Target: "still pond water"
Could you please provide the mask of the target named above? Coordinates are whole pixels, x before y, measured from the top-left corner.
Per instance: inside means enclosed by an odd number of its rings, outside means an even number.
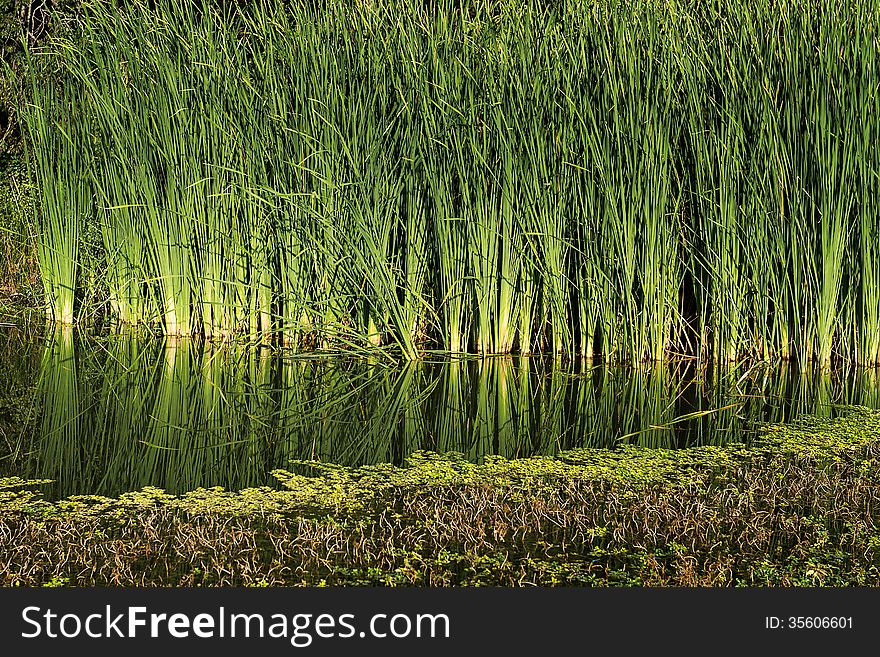
[[[799,371],[793,367],[741,366],[713,371],[683,363],[633,369],[565,364],[538,358],[499,358],[480,361],[437,359],[408,365],[332,357],[295,358],[264,349],[214,348],[194,343],[122,338],[86,339],[66,333],[34,338],[8,328],[0,332],[0,474],[55,480],[45,491],[51,498],[79,493],[112,495],[150,485],[178,493],[201,486],[221,486],[231,489],[273,483],[271,469],[289,467],[291,459],[312,459],[349,465],[404,461],[413,451],[461,452],[475,462],[492,453],[512,458],[582,447],[612,448],[623,443],[669,448],[751,441],[760,423],[789,420],[801,414],[834,415],[847,403],[880,408],[880,377],[876,370]]]

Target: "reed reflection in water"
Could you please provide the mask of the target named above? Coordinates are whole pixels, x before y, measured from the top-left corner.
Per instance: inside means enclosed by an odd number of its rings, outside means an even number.
[[[792,367],[741,366],[719,371],[705,370],[686,362],[633,369],[571,364],[531,357],[421,362],[400,365],[341,358],[290,358],[266,349],[219,348],[198,342],[121,338],[88,341],[60,331],[45,346],[34,396],[37,431],[20,435],[24,476],[55,479],[49,495],[114,494],[152,484],[175,493],[214,484],[232,489],[272,483],[271,469],[287,467],[291,459],[311,459],[353,466],[384,462],[402,463],[413,451],[461,452],[474,461],[493,453],[511,458],[553,453],[575,447],[614,447],[624,442],[659,448],[751,441],[760,422],[784,421],[805,413],[831,416],[842,403],[880,407],[880,388],[877,370],[799,371]]]

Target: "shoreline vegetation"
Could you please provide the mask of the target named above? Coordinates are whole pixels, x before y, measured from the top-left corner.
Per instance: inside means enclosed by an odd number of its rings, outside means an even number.
[[[880,586],[880,412],[855,407],[837,419],[805,418],[792,424],[766,426],[760,447],[733,446],[667,450],[628,447],[618,450],[579,449],[548,457],[469,463],[459,455],[415,454],[405,468],[384,465],[354,468],[304,461],[274,472],[281,489],[264,487],[231,492],[202,488],[176,497],[153,487],[111,498],[84,495],[48,503],[38,494],[39,483],[9,477],[0,481],[0,586],[269,586],[288,585],[453,586],[457,585],[550,586]]]
[[[132,325],[168,335],[262,339],[297,351],[386,349],[412,360],[429,350],[481,354],[538,352],[630,363],[687,356],[726,361],[749,359],[878,365],[880,355],[880,206],[871,201],[879,170],[877,10],[871,3],[818,1],[681,3],[614,0],[407,3],[353,2],[146,3],[134,0],[122,4],[86,1],[57,21],[58,29],[27,46],[14,78],[34,195],[36,249],[47,316],[56,323]]]

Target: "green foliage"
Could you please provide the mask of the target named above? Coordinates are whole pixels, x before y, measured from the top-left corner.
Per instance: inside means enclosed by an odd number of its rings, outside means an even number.
[[[51,38],[69,34],[80,4],[75,0],[47,0],[43,2],[6,1],[0,4],[0,134],[0,318],[30,321],[33,310],[45,306],[45,284],[54,285],[55,273],[50,273],[48,282],[39,259],[45,256],[38,234],[41,213],[36,212],[42,195],[33,176],[29,174],[23,146],[21,109],[34,101],[32,89],[59,86],[60,70],[47,58],[35,62],[27,48],[39,49]]]
[[[39,305],[38,299],[42,295],[39,266],[37,261],[33,226],[34,208],[34,189],[28,178],[23,161],[18,156],[6,160],[0,155],[0,315],[4,319],[25,315],[27,310]]]
[[[869,191],[877,181],[877,9],[868,3],[787,2],[654,3],[611,0],[479,3],[283,3],[264,0],[243,4],[165,2],[151,8],[136,0],[120,8],[87,2],[74,31],[32,51],[31,61],[57,67],[77,102],[74,112],[58,90],[43,92],[25,107],[41,202],[40,261],[52,316],[69,321],[71,286],[78,298],[72,314],[90,320],[103,304],[115,320],[176,334],[275,339],[298,349],[385,350],[414,359],[427,348],[482,354],[543,351],[629,361],[656,360],[681,351],[723,361],[747,357],[880,363],[878,215]]]

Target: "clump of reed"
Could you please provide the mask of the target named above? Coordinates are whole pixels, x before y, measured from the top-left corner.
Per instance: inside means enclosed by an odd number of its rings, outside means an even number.
[[[351,3],[259,0],[246,4],[163,2],[155,7],[133,0],[118,9],[96,1],[84,4],[80,36],[55,40],[29,54],[57,62],[66,82],[62,88],[34,89],[32,104],[22,109],[41,198],[39,248],[50,318],[69,323],[78,305],[104,303],[116,322],[154,327],[168,335],[246,336],[277,340],[295,348],[387,348],[414,359],[426,349],[477,353],[542,352],[634,362],[684,353],[724,361],[745,357],[880,363],[880,253],[877,246],[880,216],[871,191],[877,183],[877,9],[866,3],[734,1],[695,5],[618,0],[491,2],[448,0],[422,7],[390,0]],[[100,234],[97,258],[83,258],[84,234]]]

